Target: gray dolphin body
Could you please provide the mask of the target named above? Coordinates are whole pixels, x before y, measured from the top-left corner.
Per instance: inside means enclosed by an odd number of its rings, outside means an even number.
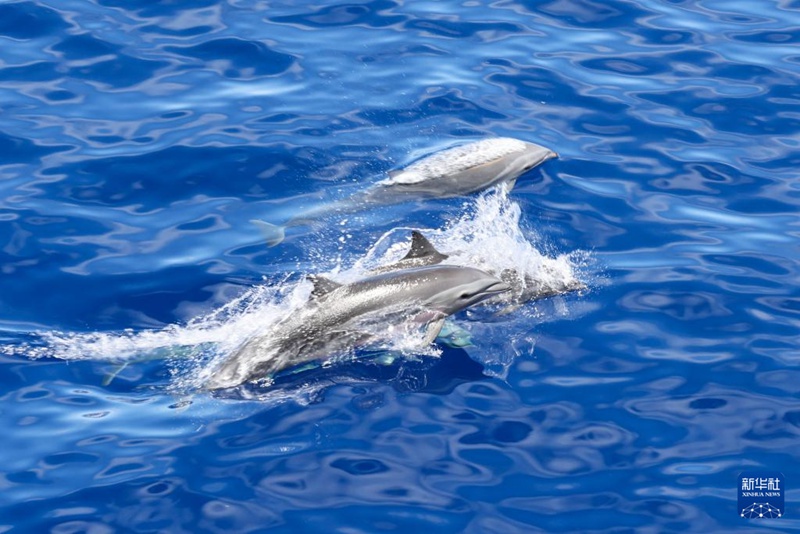
[[[426,327],[425,342],[432,343],[443,326],[446,317],[481,301],[510,289],[507,284],[483,271],[468,267],[438,265],[397,271],[368,277],[343,286],[321,277],[316,279],[312,297],[305,306],[271,328],[268,332],[245,343],[221,366],[207,384],[210,389],[234,387],[248,381],[272,375],[288,368],[312,362],[375,339],[376,332],[412,315],[415,321]]]
[[[369,207],[435,198],[449,198],[467,195],[503,183],[512,188],[519,177],[547,160],[557,157],[556,153],[543,146],[513,138],[499,137],[471,142],[440,151],[425,157],[402,169],[388,172],[389,176],[347,199],[314,208],[293,218],[284,227],[261,221],[253,221],[263,229],[269,247],[283,242],[286,227],[313,225],[317,219],[331,213],[352,213]]]
[[[557,157],[556,153],[546,147],[512,138],[500,137],[475,141],[438,152],[424,158],[398,171],[391,171],[388,178],[378,182],[366,192],[365,200],[369,202],[385,202],[387,198],[392,199],[407,197],[415,199],[457,197],[480,191],[501,183],[507,183],[512,189],[519,176],[548,160]]]
[[[492,273],[511,287],[510,292],[485,300],[484,304],[506,304],[507,308],[500,313],[512,311],[527,302],[578,290],[585,289],[585,285],[576,280],[567,281],[559,283],[547,283],[526,273],[522,273],[515,269],[505,269],[498,273]],[[392,264],[378,267],[371,272],[385,273],[424,265],[428,266],[440,264],[450,256],[437,250],[421,232],[413,229],[411,243],[409,251],[402,259]]]

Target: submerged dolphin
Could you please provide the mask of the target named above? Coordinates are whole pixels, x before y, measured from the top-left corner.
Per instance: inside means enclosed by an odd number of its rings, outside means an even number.
[[[312,297],[305,306],[269,329],[266,333],[243,344],[221,367],[208,382],[208,388],[215,389],[234,387],[248,381],[272,375],[288,368],[323,359],[333,354],[376,339],[378,331],[413,316],[413,321],[426,327],[425,343],[432,343],[441,330],[446,317],[485,299],[509,290],[509,285],[483,271],[468,267],[440,265],[402,270],[368,277],[343,286],[323,277],[316,277]]]
[[[331,213],[350,213],[374,206],[434,198],[449,198],[467,195],[503,183],[513,188],[518,177],[542,163],[558,156],[555,152],[543,146],[508,137],[498,137],[471,142],[440,151],[425,157],[402,169],[388,172],[389,176],[348,199],[313,209],[292,219],[283,227],[260,221],[253,221],[261,226],[271,247],[278,244],[285,238],[285,228],[312,224],[316,218]]]
[[[505,304],[509,306],[499,313],[512,311],[527,302],[582,289],[586,286],[577,280],[557,281],[558,282],[540,280],[527,273],[522,273],[518,270],[507,268],[498,273],[492,273],[510,286],[511,290],[507,293],[485,300],[484,304]],[[449,255],[439,252],[421,232],[413,229],[411,243],[409,251],[402,259],[392,264],[378,267],[371,272],[378,273],[385,273],[423,265],[437,265],[448,259]]]

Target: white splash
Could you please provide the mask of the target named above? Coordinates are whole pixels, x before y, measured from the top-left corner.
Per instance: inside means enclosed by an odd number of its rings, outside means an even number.
[[[53,331],[35,333],[33,342],[0,347],[0,353],[27,357],[33,359],[47,357],[69,360],[89,360],[122,365],[153,360],[166,360],[174,377],[170,389],[180,391],[202,387],[217,365],[242,343],[262,330],[265,325],[273,324],[292,311],[300,308],[307,301],[312,285],[304,280],[297,281],[288,276],[281,279],[254,286],[224,306],[181,325],[175,324],[156,330],[85,333]]]
[[[439,251],[450,256],[444,263],[477,267],[499,276],[503,273],[513,273],[514,281],[506,280],[515,287],[514,296],[519,305],[543,296],[557,295],[585,287],[579,279],[578,272],[586,259],[583,252],[557,255],[553,257],[542,254],[533,243],[540,239],[533,231],[525,232],[520,225],[521,211],[518,203],[510,199],[505,185],[481,194],[474,202],[464,204],[465,213],[441,230],[419,229],[434,245]],[[408,252],[411,228],[395,228],[382,236],[363,258],[356,261],[352,269],[342,272],[342,276],[354,279],[375,268],[396,262]]]
[[[51,357],[66,360],[89,360],[122,364],[159,359],[168,359],[173,378],[169,387],[175,391],[195,390],[202,387],[221,362],[245,342],[306,304],[311,290],[311,283],[294,273],[277,280],[268,280],[245,291],[242,295],[220,308],[181,325],[171,325],[159,330],[87,333],[74,333],[55,331],[37,333],[34,343],[0,346],[0,353],[31,358]],[[421,229],[439,250],[451,256],[445,263],[478,267],[498,275],[509,270],[518,273],[523,285],[534,281],[542,287],[553,288],[556,294],[584,287],[578,279],[578,271],[587,256],[582,253],[564,254],[554,257],[545,256],[534,246],[520,226],[521,209],[504,188],[497,188],[464,205],[466,212],[439,231]],[[536,317],[535,307],[520,302],[513,313],[500,317],[488,312],[470,311],[460,325],[479,346],[486,338],[496,338],[512,345],[505,350],[477,351],[478,358],[491,373],[503,375],[515,354],[533,350],[530,328],[531,317]],[[371,269],[397,261],[407,252],[410,228],[396,228],[382,236],[366,254],[353,261],[351,256],[343,259],[352,263],[349,267],[340,264],[329,271],[330,276],[341,282],[348,282],[365,276]],[[385,317],[379,323],[358,325],[366,329],[372,328],[384,334],[380,345],[369,348],[403,355],[438,356],[440,351],[437,346],[420,347],[420,332],[405,327],[387,328]],[[528,232],[537,242],[535,234]]]
[[[536,233],[521,226],[521,207],[512,199],[503,185],[481,194],[473,201],[464,203],[464,213],[440,230],[418,228],[439,251],[450,256],[442,263],[477,267],[503,278],[514,287],[510,293],[486,302],[492,305],[474,307],[465,313],[467,320],[459,321],[460,336],[466,336],[475,344],[467,349],[471,357],[484,365],[486,373],[504,377],[515,357],[533,352],[536,341],[530,326],[550,319],[569,316],[571,308],[561,299],[551,299],[544,305],[536,301],[546,296],[554,296],[587,289],[584,280],[592,262],[590,255],[583,251],[551,256],[543,254],[536,245],[543,240]],[[340,275],[347,280],[354,279],[375,268],[397,262],[409,251],[411,228],[396,228],[382,235],[364,257],[355,262],[353,268],[343,271]]]

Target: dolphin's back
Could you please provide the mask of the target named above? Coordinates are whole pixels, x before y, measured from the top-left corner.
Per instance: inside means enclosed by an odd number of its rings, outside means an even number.
[[[407,173],[415,173],[435,179],[450,175],[456,174],[500,160],[506,156],[524,151],[526,147],[526,143],[520,140],[509,138],[490,138],[443,150],[412,164],[405,169]]]

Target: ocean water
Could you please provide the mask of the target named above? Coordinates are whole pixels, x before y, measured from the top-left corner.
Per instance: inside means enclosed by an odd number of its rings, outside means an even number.
[[[792,1],[670,0],[322,3],[242,1],[51,0],[0,2],[0,423],[0,532],[631,532],[800,532],[800,181],[800,5]],[[451,336],[417,353],[390,339],[403,356],[387,366],[368,358],[347,358],[267,384],[222,393],[205,391],[202,383],[237,345],[301,305],[311,290],[303,275],[322,272],[345,281],[402,255],[413,227],[464,263],[515,270],[554,284],[578,280],[586,289],[528,303],[505,313],[479,307],[454,317]],[[519,179],[514,190],[333,213],[268,248],[258,220],[279,224],[300,211],[326,205],[437,149],[492,136],[510,136],[545,145],[560,155]],[[742,519],[737,508],[737,476],[751,470],[781,471],[786,481],[786,508],[781,519]]]

